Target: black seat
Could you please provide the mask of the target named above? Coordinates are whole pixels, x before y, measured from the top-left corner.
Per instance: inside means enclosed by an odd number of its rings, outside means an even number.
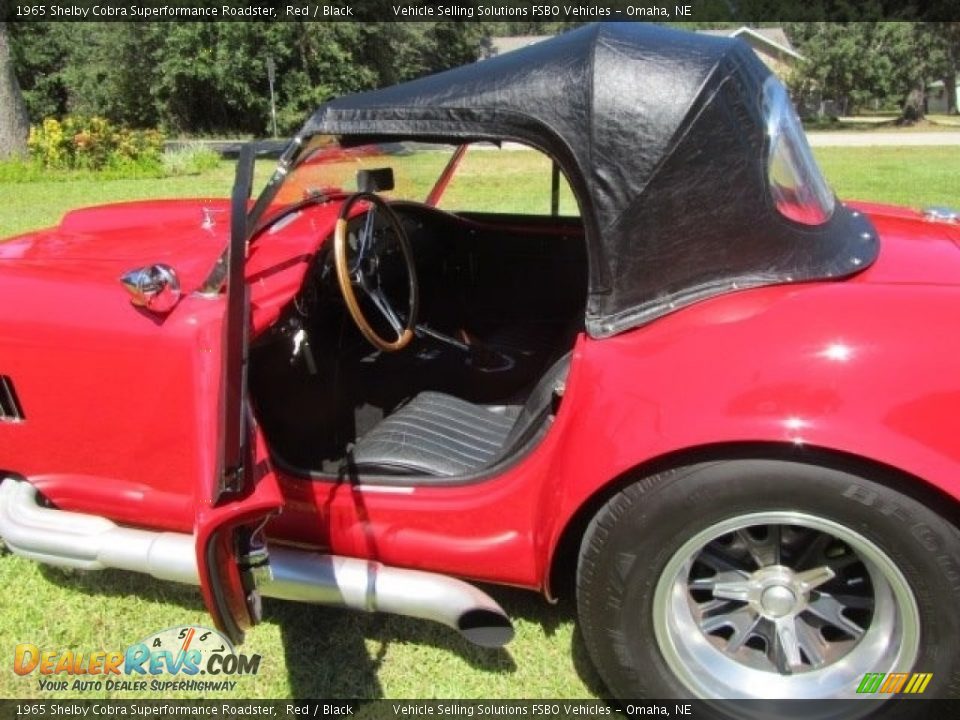
[[[570,356],[569,352],[551,366],[538,383],[523,406],[505,406],[493,407],[477,405],[443,393],[422,392],[397,411],[379,423],[356,443],[349,458],[351,466],[360,474],[422,475],[448,477],[468,474],[492,465],[529,441],[552,410],[554,396],[562,395],[562,384],[569,368]]]

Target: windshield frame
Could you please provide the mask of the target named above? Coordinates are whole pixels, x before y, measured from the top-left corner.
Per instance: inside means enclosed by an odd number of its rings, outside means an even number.
[[[252,233],[259,225],[259,221],[278,193],[290,171],[307,151],[311,149],[311,143],[306,141],[301,135],[295,135],[281,153],[276,167],[266,185],[248,214],[247,224]],[[311,136],[310,140],[317,136]]]

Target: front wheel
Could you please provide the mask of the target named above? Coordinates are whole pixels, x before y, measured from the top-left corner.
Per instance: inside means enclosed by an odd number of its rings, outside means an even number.
[[[639,480],[612,498],[594,518],[583,540],[578,570],[578,602],[581,627],[591,657],[613,693],[620,698],[849,698],[884,690],[875,697],[922,692],[924,696],[957,696],[960,683],[960,620],[955,610],[960,601],[960,535],[952,525],[918,502],[877,482],[834,469],[786,461],[733,460],[693,465]]]

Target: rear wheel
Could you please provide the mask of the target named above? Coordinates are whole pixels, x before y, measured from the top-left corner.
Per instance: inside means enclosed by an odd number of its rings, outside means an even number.
[[[613,693],[619,697],[786,698],[853,698],[867,673],[933,672],[923,695],[957,695],[960,684],[960,621],[954,609],[960,601],[960,536],[954,527],[920,503],[879,483],[833,469],[784,461],[736,460],[695,465],[642,479],[612,498],[595,517],[583,540],[578,571],[578,601],[581,626],[590,655]]]

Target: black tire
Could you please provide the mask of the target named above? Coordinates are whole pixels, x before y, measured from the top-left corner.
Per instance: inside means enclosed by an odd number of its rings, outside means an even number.
[[[822,609],[823,594],[840,596],[832,583],[866,583],[873,606],[856,620],[868,630],[889,628],[890,646],[901,646],[890,667],[867,667],[865,673],[904,670],[934,674],[922,697],[959,697],[960,689],[960,534],[954,526],[925,506],[886,485],[835,469],[788,461],[746,459],[697,464],[639,479],[610,499],[593,518],[583,538],[577,571],[577,592],[580,627],[591,658],[612,694],[619,699],[654,698],[733,697],[716,678],[697,686],[696,672],[711,673],[710,663],[737,662],[736,652],[763,652],[768,661],[782,663],[761,677],[796,683],[801,667],[777,639],[778,613],[796,613],[796,629],[800,629],[804,602]],[[787,610],[767,601],[744,608],[772,628],[772,645],[754,635],[740,650],[730,651],[731,641],[702,631],[704,591],[689,584],[703,568],[701,558],[716,566],[717,551],[762,568],[753,550],[762,543],[780,547],[770,565],[788,566],[791,556],[801,571],[812,557],[829,565],[828,552],[841,553],[844,564],[822,587],[825,592],[811,590]],[[683,555],[713,531],[765,513],[771,518],[815,518],[827,528],[840,527],[853,534],[851,543],[827,548],[830,533],[815,524],[752,525],[741,532],[719,535],[708,554]],[[686,612],[694,619],[695,631],[716,645],[717,650],[692,650],[687,668],[680,630]],[[818,640],[833,653],[854,652],[859,640],[830,628],[820,628]],[[883,625],[884,613],[903,611],[902,627],[918,627],[918,633],[897,635],[896,620]],[[843,655],[830,655],[837,687],[846,687],[846,676],[835,675],[845,663],[832,662]],[[767,694],[762,682],[739,689],[744,697]],[[789,543],[804,540],[822,550],[791,551]],[[880,600],[886,578],[891,578],[893,604]],[[876,568],[897,568],[874,583]],[[879,560],[880,565],[856,564],[861,556]],[[823,654],[808,670],[825,669]],[[848,697],[856,697],[857,682],[850,682]],[[870,543],[891,562],[871,553]],[[915,602],[898,605],[911,592]],[[775,533],[776,541],[764,539],[764,532]],[[749,576],[752,583],[761,571],[754,568]],[[738,682],[748,675],[730,674]],[[836,644],[823,639],[828,631]],[[709,601],[719,604],[711,589]]]

